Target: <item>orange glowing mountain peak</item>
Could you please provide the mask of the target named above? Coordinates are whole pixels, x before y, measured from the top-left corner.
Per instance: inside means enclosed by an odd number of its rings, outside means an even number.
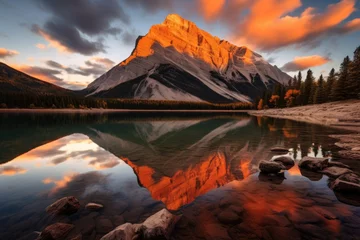
[[[177,52],[184,53],[194,58],[199,59],[208,64],[213,68],[219,70],[227,68],[230,63],[235,64],[240,61],[246,64],[253,64],[255,60],[261,59],[261,55],[253,52],[246,47],[238,47],[225,40],[222,40],[199,28],[198,28],[196,24],[176,14],[170,14],[165,19],[163,23],[152,26],[146,35],[138,39],[136,46],[131,56],[120,64],[122,66],[126,65],[134,59],[138,57],[149,57],[155,53],[158,45],[159,45],[163,48],[173,47]]]

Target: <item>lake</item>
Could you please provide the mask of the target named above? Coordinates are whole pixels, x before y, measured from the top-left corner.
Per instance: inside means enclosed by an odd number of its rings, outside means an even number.
[[[138,223],[165,207],[173,213],[182,215],[173,232],[174,239],[360,239],[360,196],[335,193],[328,186],[330,180],[327,176],[302,170],[296,164],[281,176],[269,176],[259,173],[258,165],[261,160],[270,160],[275,154],[269,150],[276,145],[292,149],[287,155],[293,157],[296,163],[304,156],[322,157],[332,155],[332,161],[340,161],[351,166],[355,172],[360,173],[360,162],[337,159],[336,153],[339,149],[334,145],[336,140],[327,136],[345,132],[321,126],[287,120],[249,116],[245,113],[229,114],[189,113],[110,113],[104,114],[0,113],[0,239],[34,239],[49,223],[64,222],[74,224],[76,233],[81,233],[84,239],[99,239],[117,226],[127,222]],[[70,216],[49,216],[44,208],[64,196],[76,196],[82,206],[78,212]],[[101,211],[93,212],[83,208],[89,202],[99,203],[105,206]]]

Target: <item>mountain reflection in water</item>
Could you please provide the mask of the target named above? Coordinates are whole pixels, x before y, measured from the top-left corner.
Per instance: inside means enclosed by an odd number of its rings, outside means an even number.
[[[258,163],[262,160],[269,160],[275,155],[268,150],[275,145],[295,149],[288,154],[298,162],[303,155],[320,157],[336,149],[328,136],[336,131],[323,127],[279,119],[252,117],[243,114],[226,116],[162,117],[151,118],[147,116],[134,118],[123,114],[95,115],[11,115],[1,116],[0,157],[0,190],[3,196],[0,200],[0,239],[10,239],[23,237],[35,231],[40,231],[51,222],[57,220],[46,218],[45,207],[61,197],[73,195],[84,205],[89,202],[97,202],[106,206],[99,214],[90,219],[88,210],[82,209],[68,220],[76,226],[76,231],[82,232],[84,239],[94,239],[105,234],[98,226],[101,218],[109,220],[114,227],[125,222],[139,222],[164,207],[184,215],[179,226],[175,227],[176,239],[189,239],[193,236],[207,237],[210,233],[212,239],[229,237],[236,239],[243,237],[265,238],[264,230],[273,237],[279,232],[267,228],[276,222],[285,234],[292,227],[296,226],[296,233],[308,232],[316,224],[333,237],[343,233],[353,235],[355,231],[345,222],[356,221],[359,214],[358,202],[345,196],[335,196],[327,185],[328,178],[318,173],[313,173],[302,170],[296,164],[281,176],[270,177],[258,173]],[[336,219],[320,218],[324,212],[328,215],[337,215]],[[85,217],[91,230],[81,229]],[[226,215],[229,209],[238,215]],[[355,172],[359,166],[352,165]]]

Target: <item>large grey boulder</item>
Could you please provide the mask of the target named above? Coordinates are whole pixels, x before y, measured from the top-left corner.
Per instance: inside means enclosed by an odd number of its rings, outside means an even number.
[[[41,233],[37,239],[38,240],[60,240],[65,239],[65,238],[70,232],[74,227],[74,225],[62,223],[55,223],[45,228]]]
[[[134,224],[126,223],[121,225],[101,238],[101,240],[123,240],[146,239],[170,239],[171,234],[174,227],[176,223],[180,217],[172,214],[166,209],[163,209],[148,218],[141,224]]]
[[[60,214],[69,215],[75,213],[79,210],[80,206],[80,202],[75,197],[71,196],[69,197],[65,197],[58,200],[46,208],[46,212],[50,213],[51,214]]]
[[[320,158],[308,157],[304,157],[299,161],[298,166],[301,168],[307,169],[313,171],[320,171],[328,167],[329,159],[330,158]]]
[[[261,172],[266,173],[277,173],[281,171],[282,170],[286,170],[286,168],[283,164],[279,162],[269,161],[261,161],[259,165],[259,168]]]

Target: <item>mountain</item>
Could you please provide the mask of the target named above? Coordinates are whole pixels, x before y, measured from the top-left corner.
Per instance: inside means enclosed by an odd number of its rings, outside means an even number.
[[[13,93],[24,93],[41,94],[45,94],[64,95],[75,94],[70,90],[68,90],[47,82],[38,79],[30,76],[11,67],[1,62],[0,63],[0,92]]]
[[[134,50],[128,58],[94,81],[84,91],[88,96],[145,99],[203,101],[222,103],[239,101],[248,102],[262,94],[263,90],[271,88],[276,84],[287,84],[290,77],[275,66],[270,64],[259,54],[246,47],[238,47],[228,42],[212,35],[200,29],[193,23],[175,14],[169,14],[162,24],[152,26],[148,34],[137,39]]]

